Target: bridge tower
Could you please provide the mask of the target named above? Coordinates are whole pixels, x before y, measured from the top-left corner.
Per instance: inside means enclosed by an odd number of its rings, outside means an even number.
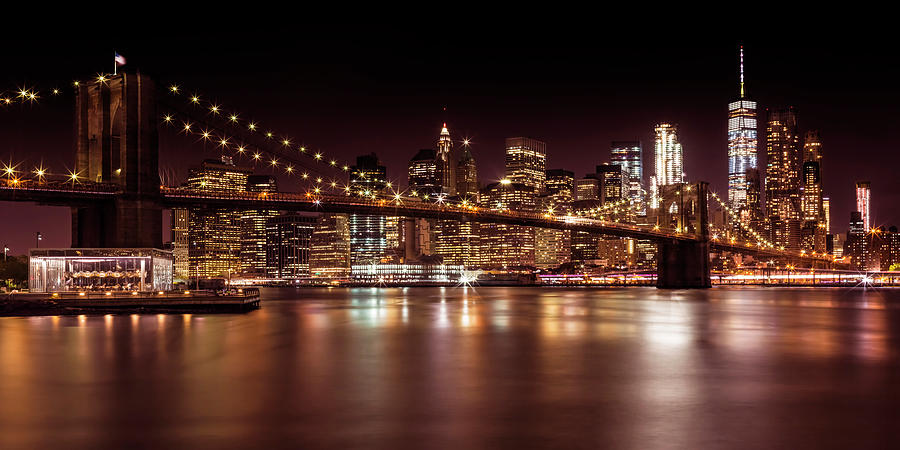
[[[77,89],[75,121],[75,136],[76,170],[85,180],[118,184],[123,193],[113,200],[86,207],[72,208],[72,247],[124,248],[129,247],[162,248],[162,210],[160,202],[160,181],[158,173],[158,123],[155,86],[150,77],[136,73],[123,73],[96,83],[84,83]]]
[[[711,288],[709,253],[708,198],[708,183],[700,182],[695,184],[680,184],[670,186],[669,192],[661,192],[662,204],[672,206],[665,211],[682,233],[692,234],[700,239],[694,240],[685,240],[671,239],[659,241],[657,245],[657,287],[669,289],[690,288]]]

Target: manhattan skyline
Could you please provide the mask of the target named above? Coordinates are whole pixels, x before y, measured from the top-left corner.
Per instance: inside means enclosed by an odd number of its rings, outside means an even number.
[[[850,44],[782,47],[766,41],[718,39],[714,44],[687,43],[672,50],[650,42],[616,42],[614,46],[599,39],[561,48],[562,37],[540,41],[492,39],[478,47],[479,35],[447,37],[438,42],[410,43],[398,32],[364,41],[362,33],[333,33],[261,49],[251,43],[232,44],[194,39],[190,48],[148,42],[76,43],[80,51],[40,42],[16,47],[10,61],[25,71],[4,77],[4,88],[72,82],[53,75],[77,72],[87,77],[111,69],[111,48],[128,57],[130,66],[196,91],[297,140],[346,161],[374,151],[387,166],[389,178],[405,182],[406,163],[419,149],[435,146],[442,122],[446,121],[454,141],[470,138],[482,186],[503,178],[505,137],[528,136],[547,143],[548,169],[567,169],[582,177],[585,169],[607,161],[612,140],[640,140],[644,147],[644,184],[653,172],[652,137],[655,123],[670,122],[678,125],[687,179],[709,181],[713,191],[727,195],[727,104],[738,96],[738,46],[745,45],[746,94],[758,103],[760,123],[767,109],[795,106],[801,131],[819,129],[823,147],[824,193],[832,199],[832,227],[836,233],[846,230],[850,211],[855,209],[855,181],[871,180],[873,227],[900,222],[892,210],[898,199],[891,145],[893,93],[879,90],[898,70],[878,56],[878,46]],[[71,104],[62,99],[43,98],[39,106],[3,110],[6,140],[1,152],[32,163],[31,148],[56,170],[73,159],[66,126],[71,122]],[[67,209],[7,204],[3,206],[23,219],[19,224],[2,226],[14,252],[23,252],[32,243],[34,230],[43,232],[42,246],[68,246]],[[161,132],[161,166],[183,181],[188,168],[218,154],[174,133]],[[33,138],[42,127],[55,131]]]

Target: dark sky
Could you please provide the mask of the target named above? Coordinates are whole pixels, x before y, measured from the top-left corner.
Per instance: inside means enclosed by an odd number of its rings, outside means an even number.
[[[94,41],[6,39],[0,91],[31,85],[44,90],[57,86],[65,91],[59,98],[43,97],[38,105],[0,109],[0,157],[33,165],[41,159],[57,172],[72,164],[72,81],[111,71],[113,49],[129,59],[126,68],[152,75],[162,86],[174,82],[260,123],[264,127],[344,160],[373,151],[388,165],[389,177],[405,181],[405,165],[418,149],[433,146],[445,117],[455,139],[470,138],[483,184],[503,177],[504,137],[524,135],[547,141],[548,168],[568,168],[581,176],[609,158],[609,141],[639,139],[644,143],[646,177],[652,173],[652,126],[660,120],[678,123],[685,154],[685,172],[690,180],[708,180],[715,191],[725,194],[727,173],[726,106],[737,96],[737,48],[744,43],[748,97],[759,102],[762,123],[765,109],[793,105],[797,108],[801,130],[818,129],[823,140],[825,193],[833,199],[832,223],[835,230],[845,231],[857,180],[872,180],[875,224],[900,224],[894,205],[900,205],[897,132],[900,100],[896,81],[900,76],[892,41],[873,36],[821,38],[821,34],[798,32],[777,40],[719,33],[687,38],[635,33],[629,27],[534,33],[507,33],[505,28],[493,25],[438,35],[429,27],[324,26],[292,31],[222,35],[155,35],[150,39],[123,39]],[[34,232],[40,230],[45,239],[41,246],[69,246],[69,214],[66,209],[0,202],[0,240],[19,253],[34,245]],[[161,133],[161,166],[179,177],[204,157],[216,155],[165,129]],[[759,164],[764,164],[762,141]]]

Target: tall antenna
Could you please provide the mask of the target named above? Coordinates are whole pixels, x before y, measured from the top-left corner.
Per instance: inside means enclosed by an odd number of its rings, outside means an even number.
[[[744,62],[743,51],[743,47],[741,44],[740,49],[740,97],[744,99]]]

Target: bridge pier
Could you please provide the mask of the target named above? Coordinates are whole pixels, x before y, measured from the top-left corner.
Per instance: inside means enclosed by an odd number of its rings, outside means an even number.
[[[699,288],[711,288],[708,218],[708,182],[698,182],[695,186],[682,185],[676,189],[679,196],[678,211],[678,227],[684,232],[691,232],[697,239],[668,239],[657,242],[657,288],[670,289]]]
[[[76,99],[76,171],[83,179],[93,182],[115,183],[123,192],[114,199],[89,206],[72,208],[72,246],[78,248],[162,248],[162,213],[158,167],[158,121],[154,82],[149,77],[132,73],[122,73],[101,83],[85,83],[79,86]]]
[[[680,241],[672,240],[657,243],[657,288],[670,289],[701,288],[711,288],[711,283],[709,257],[709,241]]]

